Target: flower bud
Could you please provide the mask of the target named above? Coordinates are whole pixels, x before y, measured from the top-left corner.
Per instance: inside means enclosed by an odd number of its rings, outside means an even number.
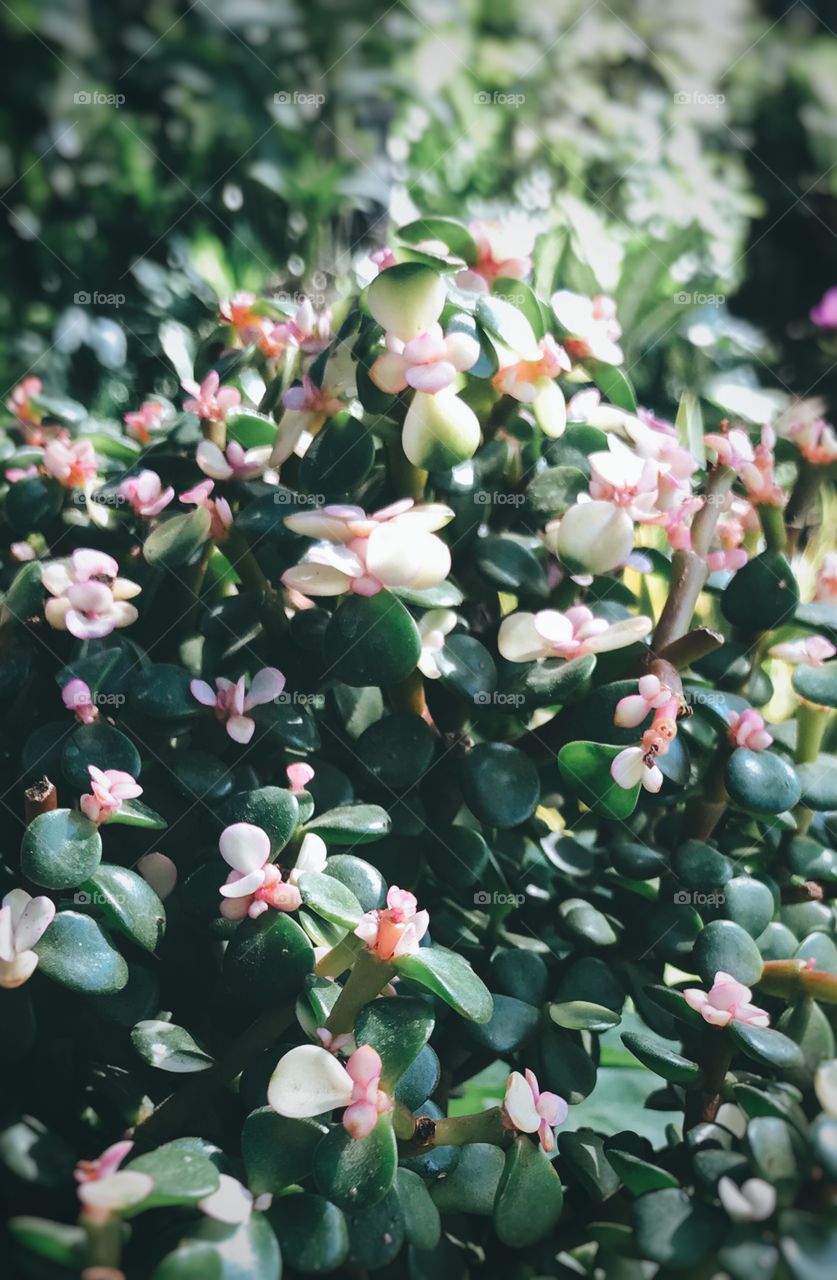
[[[625,511],[607,502],[596,500],[572,506],[561,519],[556,540],[557,554],[572,574],[590,573],[603,574],[625,563],[633,547],[633,523]]]
[[[372,316],[387,332],[407,342],[421,334],[437,321],[445,304],[446,292],[443,278],[433,268],[421,263],[405,262],[381,272],[369,286],[367,293],[367,305]]]
[[[448,470],[472,457],[480,443],[480,424],[472,409],[451,390],[447,389],[433,395],[417,391],[405,419],[402,436],[402,446],[409,461],[418,467],[428,470]]]

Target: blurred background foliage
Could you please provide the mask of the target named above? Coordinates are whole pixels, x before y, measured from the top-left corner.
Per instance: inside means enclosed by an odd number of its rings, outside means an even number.
[[[0,354],[3,391],[30,371],[106,416],[120,415],[152,390],[173,394],[177,381],[160,345],[160,325],[172,319],[211,330],[218,297],[245,288],[330,292],[359,256],[385,241],[388,221],[426,213],[500,217],[512,209],[542,236],[539,269],[568,288],[614,294],[625,333],[626,364],[644,400],[661,411],[672,408],[685,386],[759,419],[762,391],[833,398],[836,349],[817,339],[807,312],[836,278],[833,247],[837,216],[837,50],[826,0],[540,0],[211,0],[21,0],[0,10],[7,64],[0,132],[3,240]]]

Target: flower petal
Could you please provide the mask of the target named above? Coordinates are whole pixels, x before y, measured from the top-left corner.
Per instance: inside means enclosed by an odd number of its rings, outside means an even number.
[[[331,1054],[321,1047],[313,1045],[304,1045],[293,1049],[280,1060],[271,1077],[268,1087],[268,1103],[278,1114],[292,1118],[305,1118],[320,1115],[339,1107],[347,1106],[352,1099],[353,1083],[344,1067]]]
[[[269,857],[271,848],[270,839],[264,830],[250,823],[241,822],[228,826],[222,833],[219,840],[219,847],[222,857],[233,869],[246,874],[264,866]]]

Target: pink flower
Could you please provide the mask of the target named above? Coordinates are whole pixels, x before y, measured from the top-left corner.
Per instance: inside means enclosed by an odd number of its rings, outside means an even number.
[[[376,359],[368,373],[374,384],[386,393],[397,394],[409,386],[428,394],[434,394],[450,386],[454,381],[458,371],[465,371],[474,365],[480,354],[479,343],[469,335],[455,332],[445,337],[440,324],[434,323],[428,329],[406,343],[390,333],[385,340],[389,351]]]
[[[244,744],[249,742],[255,730],[255,721],[244,713],[255,707],[268,703],[280,695],[286,683],[284,675],[275,668],[269,667],[263,669],[255,675],[247,691],[243,674],[236,683],[223,677],[216,677],[216,690],[203,680],[192,680],[190,684],[192,695],[203,705],[214,708],[216,719],[226,723],[227,733],[234,741]]]
[[[189,393],[191,398],[185,401],[183,407],[186,412],[194,413],[203,420],[223,422],[228,414],[240,404],[241,396],[238,390],[230,386],[221,386],[219,373],[212,369],[200,385],[192,381],[182,383],[183,388]]]
[[[683,994],[690,1007],[699,1012],[704,1019],[713,1026],[724,1027],[735,1021],[758,1027],[768,1027],[770,1018],[767,1012],[751,1004],[752,991],[724,971],[718,971],[715,975],[713,986],[708,993],[695,988],[684,989]]]
[[[787,498],[781,486],[776,482],[774,450],[777,436],[771,427],[763,426],[760,443],[754,447],[754,461],[750,464],[745,464],[739,471],[750,501],[758,505],[783,506]]]
[[[130,580],[119,578],[117,561],[105,553],[90,549],[77,549],[69,560],[47,562],[42,571],[42,583],[53,598],[46,601],[45,614],[47,622],[56,629],[65,630],[80,639],[104,638],[114,629],[131,625],[138,616],[136,608],[127,602],[142,589]]]
[[[69,443],[62,439],[56,439],[47,445],[42,458],[42,466],[46,473],[56,479],[66,488],[83,487],[97,476],[97,468],[96,458],[92,444],[85,439]]]
[[[709,433],[704,436],[705,444],[716,452],[718,464],[729,466],[740,474],[744,468],[752,464],[755,458],[754,448],[746,432],[737,428],[723,433]]]
[[[566,352],[551,335],[546,335],[539,343],[542,358],[532,361],[516,360],[500,369],[493,379],[493,384],[501,394],[507,394],[522,403],[531,403],[536,399],[543,379],[553,379],[563,372],[570,372],[571,362]]]
[[[97,1160],[79,1162],[75,1170],[79,1198],[86,1207],[102,1210],[117,1210],[127,1208],[144,1200],[154,1188],[154,1182],[150,1175],[137,1171],[118,1169],[135,1144],[131,1141],[121,1141],[107,1148]]]
[[[143,445],[148,445],[153,433],[160,431],[163,427],[167,411],[165,406],[159,401],[146,400],[138,411],[132,411],[125,414],[124,418],[127,434]]]
[[[453,516],[451,509],[440,504],[417,506],[409,498],[368,516],[361,508],[335,505],[286,517],[285,522],[295,533],[323,539],[308,550],[300,563],[285,571],[281,580],[285,586],[309,596],[343,594],[349,592],[370,597],[386,587],[429,588],[444,580],[450,569],[450,551],[446,544],[431,531],[444,527]]]
[[[652,628],[651,620],[643,617],[624,619],[612,624],[601,618],[597,618],[587,606],[575,605],[562,614],[556,610],[543,610],[535,614],[520,612],[510,615],[503,620],[498,635],[498,648],[502,656],[511,662],[528,662],[551,657],[570,659],[588,654],[614,650],[644,638]]]
[[[533,1072],[527,1068],[524,1076],[514,1070],[508,1078],[503,1105],[504,1120],[508,1127],[524,1133],[538,1133],[541,1147],[548,1154],[554,1149],[555,1142],[553,1130],[555,1126],[564,1122],[568,1114],[568,1105],[559,1095],[546,1091],[540,1091],[537,1079]]]
[[[310,300],[306,298],[299,303],[294,316],[288,325],[289,338],[304,354],[315,354],[323,351],[332,339],[331,313],[328,309],[319,314],[315,310]]]
[[[299,792],[304,790],[315,775],[315,770],[309,765],[303,762],[297,762],[286,767],[286,774],[288,778],[290,790],[293,792]]]
[[[308,373],[304,373],[301,384],[292,386],[283,392],[281,399],[283,407],[290,410],[312,414],[316,416],[329,417],[339,412],[343,407],[343,401],[327,386],[319,387],[313,382]]]
[[[832,603],[837,603],[837,552],[827,552],[816,579],[815,600]]]
[[[832,426],[820,418],[819,420],[793,424],[788,433],[790,438],[798,447],[804,458],[814,465],[829,465],[837,459],[837,434]]]
[[[591,477],[589,492],[593,500],[603,500],[626,510],[634,521],[654,521],[657,517],[657,506],[661,466],[656,460],[639,456],[616,438],[611,435],[608,451],[599,451],[590,455]]]
[[[233,868],[221,890],[224,900],[219,908],[226,919],[238,920],[248,916],[253,920],[270,908],[291,913],[300,907],[303,900],[296,882],[305,871],[323,871],[327,860],[327,850],[321,838],[312,833],[305,836],[294,867],[285,882],[278,867],[270,863],[270,839],[260,827],[246,823],[238,823],[226,828],[220,837],[219,846],[223,859]]]
[[[819,635],[813,635],[795,640],[783,642],[772,646],[768,651],[769,657],[783,660],[794,665],[803,664],[819,666],[834,656],[837,650],[832,642]]]
[[[352,1032],[336,1034],[334,1034],[324,1027],[318,1027],[315,1033],[322,1047],[332,1054],[336,1054],[350,1046],[354,1046],[354,1037]]]
[[[131,506],[136,515],[148,518],[158,515],[174,498],[174,488],[168,485],[164,490],[159,475],[152,470],[143,470],[136,476],[128,477],[119,485],[118,492]]]
[[[425,910],[417,911],[417,900],[412,893],[393,886],[387,891],[387,908],[366,912],[354,932],[381,961],[389,961],[403,955],[413,954],[419,950],[420,941],[429,928],[429,913]]]
[[[10,552],[12,557],[15,561],[20,563],[33,561],[38,558],[36,551],[27,541],[20,541],[10,544]]]
[[[385,246],[370,253],[370,261],[377,267],[379,272],[383,271],[395,265],[397,261],[395,254],[390,247]]]
[[[80,807],[85,816],[98,825],[108,821],[120,810],[124,801],[137,798],[143,793],[143,789],[129,773],[119,770],[101,770],[95,766],[88,765],[92,792],[81,796]]]
[[[233,521],[232,510],[227,500],[221,497],[214,498],[210,496],[214,488],[214,481],[208,479],[199,483],[189,490],[179,495],[179,502],[206,509],[210,515],[210,537],[217,542],[225,539]]]
[[[235,330],[244,343],[248,343],[260,329],[263,318],[252,309],[257,300],[254,294],[243,290],[236,292],[228,299],[221,302],[219,306],[219,318]]]
[[[565,290],[560,290],[553,295],[551,301],[552,307],[559,324],[566,333],[564,345],[571,356],[578,359],[593,358],[609,364],[620,365],[625,357],[618,342],[622,331],[616,317],[616,303],[610,298],[601,294],[591,298]]]
[[[51,899],[45,896],[32,897],[24,889],[15,889],[4,895],[0,909],[0,988],[11,989],[21,986],[31,976],[39,962],[38,954],[33,949],[45,932],[54,918],[56,909]]]
[[[749,708],[742,712],[729,711],[728,716],[730,727],[727,735],[731,744],[736,747],[743,747],[756,752],[767,749],[774,740],[766,729],[764,720],[760,713]]]
[[[173,892],[177,882],[178,874],[176,865],[171,858],[161,852],[155,851],[143,855],[136,864],[136,869],[153,889],[162,901]]]
[[[639,746],[626,748],[615,757],[611,764],[610,773],[616,784],[624,789],[631,789],[638,784],[651,793],[658,793],[663,783],[663,775],[656,763],[657,758],[667,752],[677,732],[678,699],[669,692],[668,700],[662,702],[655,698],[654,718],[650,727],[644,732]]]
[[[6,402],[6,406],[9,410],[20,422],[36,426],[41,421],[41,413],[31,402],[33,398],[39,397],[43,389],[42,380],[35,376],[30,376],[23,379],[12,391],[10,396]]]
[[[233,479],[245,481],[256,478],[264,472],[271,454],[271,446],[259,447],[247,450],[234,440],[228,444],[225,453],[215,444],[208,440],[202,440],[197,447],[196,460],[199,467],[205,474],[215,480],[223,481]]]
[[[354,1140],[368,1137],[376,1126],[379,1115],[392,1110],[392,1101],[380,1088],[382,1062],[379,1053],[369,1044],[360,1047],[350,1056],[346,1064],[346,1070],[353,1084],[351,1101],[344,1111],[342,1122],[345,1129]]]
[[[613,724],[625,728],[637,727],[651,711],[664,706],[672,700],[672,691],[653,674],[649,674],[640,678],[638,682],[638,694],[625,696],[616,705]]]
[[[470,223],[469,230],[477,245],[478,256],[475,264],[457,274],[456,283],[459,288],[483,293],[488,292],[492,282],[499,277],[523,280],[531,272],[532,262],[530,255],[532,244],[532,235],[503,228],[495,222],[478,220]]]
[[[77,718],[81,723],[88,724],[97,719],[99,714],[94,702],[88,685],[82,679],[72,679],[64,686],[62,692],[62,700],[66,708],[74,711]]]
[[[837,329],[837,286],[828,289],[820,300],[811,310],[809,314],[812,323],[820,329]]]
[[[11,483],[15,483],[20,480],[30,478],[39,474],[39,468],[34,464],[24,467],[17,467],[9,468],[5,473],[5,478]]]

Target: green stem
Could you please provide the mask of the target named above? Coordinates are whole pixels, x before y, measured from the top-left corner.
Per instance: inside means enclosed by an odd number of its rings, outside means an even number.
[[[398,435],[388,441],[387,448],[390,476],[396,490],[401,497],[410,497],[420,502],[423,498],[428,477],[428,473],[412,464],[407,458],[402,448],[399,429]]]
[[[244,535],[234,525],[229,531],[223,546],[224,553],[241,580],[242,585],[245,589],[265,593],[269,590],[269,585]]]
[[[797,740],[794,756],[796,764],[806,764],[816,761],[832,714],[830,709],[802,700],[797,711]],[[794,814],[797,824],[797,832],[805,834],[814,816],[813,811],[800,803],[795,807]]]
[[[435,1147],[451,1145],[457,1146],[472,1143],[487,1143],[499,1146],[508,1146],[512,1139],[514,1131],[505,1124],[503,1108],[496,1107],[471,1115],[443,1118],[435,1121],[426,1115],[415,1118],[412,1137],[404,1149],[404,1154],[411,1154],[429,1150]]]
[[[86,1268],[100,1268],[115,1279],[124,1275],[120,1269],[123,1231],[122,1221],[118,1213],[104,1209],[85,1208],[81,1213],[79,1221],[86,1234]]]
[[[756,507],[768,551],[785,552],[788,542],[783,509],[775,504],[764,504]]]
[[[379,960],[368,948],[358,954],[353,967],[325,1023],[326,1029],[334,1035],[349,1033],[353,1030],[358,1011],[377,997],[396,972],[394,965]]]
[[[806,523],[806,516],[818,493],[824,470],[803,460],[801,460],[796,481],[785,510],[785,518],[788,546],[791,551],[795,550]]]
[[[684,1132],[698,1124],[714,1122],[723,1099],[723,1091],[725,1079],[733,1054],[733,1049],[726,1035],[715,1028],[706,1032],[705,1051],[701,1058],[704,1074],[700,1087],[687,1094],[684,1122]]]

